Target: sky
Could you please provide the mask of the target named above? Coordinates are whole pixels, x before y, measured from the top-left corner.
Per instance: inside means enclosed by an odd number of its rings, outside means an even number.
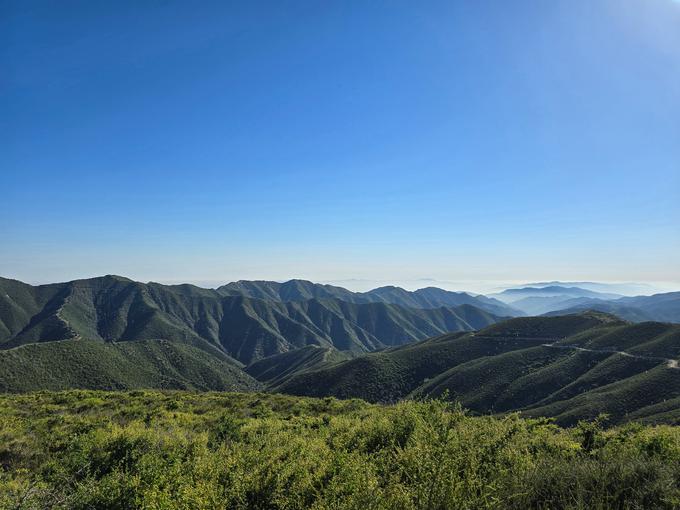
[[[53,2],[0,0],[0,275],[38,284],[115,273],[139,280],[204,282],[208,286],[238,279],[304,279],[347,283],[444,281],[473,290],[483,282],[561,280],[646,281],[680,289],[680,4],[674,0],[359,1]]]

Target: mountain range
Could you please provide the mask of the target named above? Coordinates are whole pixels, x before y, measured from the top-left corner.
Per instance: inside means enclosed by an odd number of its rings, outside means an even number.
[[[478,329],[498,321],[500,317],[489,312],[485,308],[505,310],[502,304],[453,293],[448,305],[441,305],[449,293],[438,294],[435,308],[409,307],[391,302],[378,294],[373,302],[363,295],[349,301],[332,296],[344,290],[298,281],[279,284],[268,282],[239,283],[213,290],[187,285],[166,286],[155,283],[142,284],[116,275],[57,284],[33,286],[14,280],[0,279],[0,346],[6,349],[24,344],[72,338],[106,341],[123,341],[163,339],[181,342],[212,353],[219,352],[247,364],[264,357],[311,345],[330,346],[343,351],[364,352],[407,343],[452,331]],[[404,295],[389,293],[406,299],[410,293],[403,291]],[[417,292],[413,301],[424,298]]]
[[[429,287],[413,291],[408,291],[399,287],[391,286],[385,286],[366,292],[353,292],[341,287],[318,284],[302,280],[293,280],[282,283],[267,281],[241,281],[228,284],[217,289],[221,294],[242,295],[253,298],[270,299],[285,302],[313,299],[337,299],[354,304],[379,303],[392,304],[410,308],[427,309],[465,305],[472,305],[499,316],[511,316],[522,315],[521,311],[509,306],[498,300],[481,295],[474,295],[464,292],[453,292],[433,287]]]
[[[211,290],[194,286],[136,282],[117,275],[36,286],[0,277],[0,391],[78,388],[109,389],[144,388],[234,391],[270,391],[319,397],[360,398],[373,402],[392,402],[407,398],[441,397],[459,401],[475,413],[503,413],[517,410],[530,416],[552,416],[565,425],[607,411],[614,421],[636,420],[680,423],[680,326],[678,322],[680,293],[630,297],[559,285],[510,289],[490,297],[430,288],[412,291],[387,286],[363,293],[297,279],[288,282],[238,281]],[[542,316],[527,317],[529,308],[547,312]]]
[[[360,356],[349,360],[305,368],[283,380],[274,380],[273,390],[297,395],[359,398],[372,402],[392,402],[405,398],[443,397],[457,400],[472,411],[485,414],[519,410],[528,416],[553,416],[562,424],[571,425],[582,419],[591,419],[601,412],[608,413],[612,421],[642,420],[680,423],[680,326],[653,322],[634,324],[595,311],[565,316],[517,318],[471,333],[459,332],[392,349]]]
[[[527,315],[558,314],[566,314],[584,310],[595,310],[614,314],[631,322],[653,321],[680,322],[680,292],[674,292],[662,293],[649,296],[624,296],[609,292],[599,292],[579,287],[559,285],[542,285],[507,289],[501,292],[490,296]]]

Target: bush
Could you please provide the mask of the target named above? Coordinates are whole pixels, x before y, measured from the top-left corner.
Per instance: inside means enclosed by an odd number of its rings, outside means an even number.
[[[130,393],[82,392],[43,393],[0,397],[0,508],[115,509],[233,508],[290,509],[302,508],[413,509],[485,508],[606,509],[677,508],[680,504],[680,429],[668,426],[650,427],[635,425],[605,430],[602,419],[565,430],[544,419],[523,419],[515,414],[503,417],[470,417],[459,407],[439,401],[402,403],[392,406],[372,406],[359,401],[318,400],[277,395],[163,393],[143,391]]]

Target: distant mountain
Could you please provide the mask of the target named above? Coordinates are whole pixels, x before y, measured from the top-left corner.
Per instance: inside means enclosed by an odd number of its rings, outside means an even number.
[[[543,287],[528,287],[508,289],[491,296],[505,303],[509,303],[514,306],[521,300],[529,298],[561,298],[566,299],[584,297],[602,299],[617,299],[623,296],[617,294],[596,292],[578,287],[550,286]]]
[[[561,302],[555,310],[545,314],[548,315],[561,315],[580,312],[586,310],[595,310],[614,314],[622,318],[633,322],[658,321],[680,323],[680,292],[673,292],[648,296],[627,297],[609,301],[594,299],[583,299]]]
[[[680,323],[680,292],[671,292],[669,293],[662,293],[649,296],[626,297],[615,301],[616,304],[628,306],[638,309],[654,320]]]
[[[147,388],[235,391],[267,390],[302,395],[359,398],[374,402],[392,402],[403,398],[447,397],[478,413],[520,412],[532,416],[554,416],[561,424],[572,424],[606,411],[615,423],[635,419],[680,424],[680,326],[656,321],[633,324],[610,314],[591,311],[553,317],[521,317],[505,320],[471,304],[431,308],[443,300],[472,298],[483,303],[485,298],[427,288],[413,293],[391,286],[360,295],[338,288],[297,281],[276,285],[256,281],[213,290],[186,285],[141,284],[115,275],[37,287],[0,278],[0,391],[76,388],[116,389]],[[572,304],[610,306],[619,314],[626,312],[642,320],[654,314],[675,318],[680,292],[652,296],[606,300],[574,296]],[[408,307],[390,302],[399,300],[416,306]]]
[[[677,360],[680,356],[680,325],[657,323],[632,324],[606,314],[589,312],[570,316],[521,318],[508,320],[475,333],[456,333],[385,351],[363,355],[351,360],[296,374],[274,387],[278,391],[300,395],[360,398],[375,402],[388,402],[407,397],[443,396],[460,401],[465,406],[479,413],[520,411],[531,416],[555,416],[561,424],[573,424],[580,419],[590,419],[602,412],[609,413],[614,423],[634,418],[652,421],[657,419],[680,423],[680,373]]]
[[[240,295],[260,299],[276,300],[284,302],[297,301],[303,301],[309,299],[339,299],[346,302],[358,304],[377,303],[395,304],[403,307],[427,309],[465,305],[471,305],[498,316],[511,317],[523,314],[522,312],[509,306],[498,300],[480,295],[476,296],[463,292],[452,292],[433,287],[429,287],[414,291],[408,291],[399,287],[391,286],[382,287],[366,292],[352,292],[341,287],[318,284],[302,280],[292,280],[284,283],[265,281],[241,281],[228,284],[218,288],[218,292],[224,295]]]
[[[612,302],[607,300],[597,299],[590,297],[579,297],[553,296],[551,297],[527,297],[513,302],[513,306],[524,311],[528,315],[543,315],[552,312],[556,312],[573,308],[579,308],[583,310],[589,309],[588,303],[601,303],[606,304]],[[604,308],[595,308],[600,311],[607,312],[611,310]],[[557,316],[561,313],[555,313]],[[621,317],[627,319],[629,317]]]
[[[571,287],[575,287],[600,293],[616,294],[626,296],[650,295],[661,291],[657,287],[644,283],[631,282],[617,283],[609,283],[585,281],[568,282],[562,281],[552,281],[548,282],[544,282],[526,283],[520,287],[547,287],[552,286]]]
[[[522,311],[528,315],[560,314],[591,309],[616,314],[623,318],[637,322],[646,320],[677,321],[680,317],[677,306],[672,297],[668,300],[662,302],[661,298],[650,296],[624,297],[616,294],[602,293],[576,287],[547,286],[543,287],[526,287],[506,290],[501,293],[494,295],[499,299]]]
[[[478,329],[498,321],[498,317],[482,309],[467,304],[429,309],[411,308],[380,302],[355,303],[323,295],[317,286],[293,282],[279,287],[261,286],[212,290],[186,285],[167,286],[154,283],[144,284],[114,275],[34,287],[14,280],[0,279],[0,348],[10,348],[30,343],[76,338],[105,341],[131,341],[151,339],[165,339],[197,347],[209,353],[226,354],[246,364],[268,356],[311,345],[361,352],[407,343],[452,331]],[[277,290],[273,297],[268,291],[263,299],[250,297],[250,288]]]
[[[368,300],[401,305],[402,306],[427,309],[448,306],[471,305],[480,308],[496,315],[510,317],[522,315],[522,312],[498,300],[481,295],[474,296],[464,292],[452,292],[433,287],[429,287],[413,291],[407,291],[398,287],[382,287],[359,295]]]

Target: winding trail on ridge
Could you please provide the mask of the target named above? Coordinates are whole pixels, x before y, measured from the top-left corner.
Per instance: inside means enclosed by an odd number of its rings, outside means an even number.
[[[676,369],[680,369],[678,365],[678,360],[660,357],[637,355],[612,349],[592,349],[569,345],[556,345],[552,343],[541,344],[544,347],[560,349],[568,349],[587,352],[617,354],[632,358],[653,361],[662,361],[667,363],[668,368]]]
[[[617,354],[632,358],[653,361],[661,361],[666,363],[668,368],[675,369],[680,369],[679,360],[660,357],[648,356],[632,354],[627,352],[613,349],[591,349],[573,345],[567,345],[563,344],[557,345],[557,342],[564,340],[564,338],[546,337],[517,337],[513,336],[503,337],[499,337],[491,335],[479,335],[473,332],[469,335],[481,339],[487,339],[496,340],[500,338],[511,338],[517,340],[536,340],[550,342],[541,344],[543,347],[567,350],[574,350],[588,352],[611,354]]]

